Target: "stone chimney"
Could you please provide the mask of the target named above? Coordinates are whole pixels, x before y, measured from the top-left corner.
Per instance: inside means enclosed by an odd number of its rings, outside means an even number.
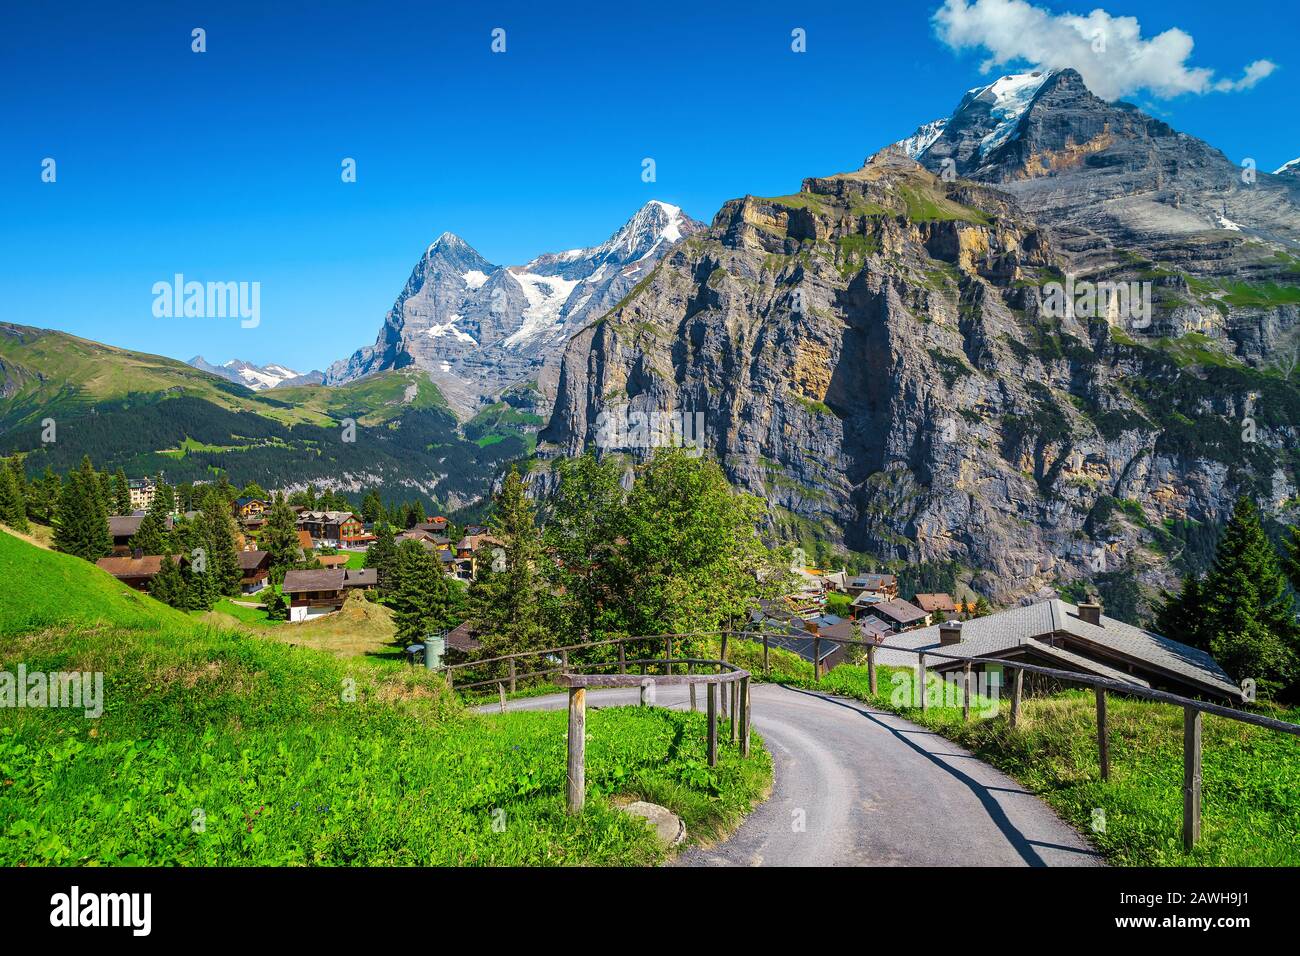
[[[1102,608],[1099,603],[1080,603],[1077,607],[1079,619],[1084,622],[1096,626],[1101,626],[1100,620]]]
[[[939,624],[939,630],[940,644],[944,646],[959,643],[962,638],[962,622],[958,621],[946,621]]]

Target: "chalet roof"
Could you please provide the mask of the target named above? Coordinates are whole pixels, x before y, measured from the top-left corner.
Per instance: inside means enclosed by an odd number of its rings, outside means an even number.
[[[367,569],[345,569],[344,587],[368,587],[377,585],[377,569],[371,568]]]
[[[144,516],[129,515],[131,516],[108,516],[109,533],[113,537],[131,537],[138,531]]]
[[[875,603],[868,608],[869,613],[878,616],[883,616],[901,625],[908,625],[925,619],[928,615],[924,610],[902,599],[894,599]]]
[[[860,575],[850,578],[847,586],[853,588],[862,588],[873,590],[897,586],[897,577],[891,574],[873,573],[872,574]]]
[[[255,571],[260,569],[269,563],[270,556],[270,552],[258,550],[246,550],[238,552],[241,570],[246,571]]]
[[[266,504],[265,500],[252,497],[238,497],[234,503],[236,507],[241,508],[251,503],[258,503],[264,505]]]
[[[339,554],[335,555],[318,555],[316,558],[324,568],[335,568],[348,564],[349,556],[345,554]]]
[[[346,572],[341,569],[309,570],[295,570],[286,572],[282,588],[285,594],[318,591],[338,591],[343,590]]]
[[[1012,608],[962,623],[962,641],[941,648],[947,652],[977,656],[998,656],[1034,641],[1038,645],[1046,644],[1042,639],[1060,634],[1075,642],[1071,649],[1053,648],[1056,653],[1067,653],[1089,660],[1094,670],[1103,664],[1081,649],[1094,646],[1103,660],[1126,662],[1143,670],[1146,678],[1165,674],[1210,692],[1240,701],[1242,692],[1208,653],[1102,614],[1100,627],[1079,619],[1076,606],[1056,598],[1027,606]],[[939,625],[889,637],[885,647],[939,648]],[[915,666],[915,654],[896,654],[880,663]],[[1037,652],[1042,652],[1039,646],[1030,645]]]
[[[159,573],[163,557],[159,555],[146,555],[139,558],[128,556],[120,556],[100,558],[95,562],[98,567],[117,578],[128,578],[151,577]],[[172,555],[172,561],[179,561],[179,556]]]
[[[308,531],[300,529],[297,533],[300,547],[306,550],[311,550],[314,546],[313,539]]]
[[[957,608],[954,600],[949,594],[941,592],[939,593],[918,593],[914,595],[913,603],[928,612],[955,612]]]
[[[469,653],[480,648],[483,644],[473,633],[468,622],[464,622],[443,635],[446,647],[466,653]]]
[[[881,603],[883,599],[877,594],[864,590],[855,597],[851,603],[852,606],[863,607],[867,607],[876,604]]]

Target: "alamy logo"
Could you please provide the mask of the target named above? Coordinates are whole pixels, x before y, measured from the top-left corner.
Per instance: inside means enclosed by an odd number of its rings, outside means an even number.
[[[78,886],[73,885],[69,893],[56,893],[51,898],[50,925],[56,927],[130,927],[136,937],[148,936],[151,931],[151,893],[81,893]]]
[[[602,450],[622,450],[676,447],[686,449],[688,456],[699,457],[704,451],[704,412],[671,413],[655,411],[641,412],[619,409],[614,411],[602,411],[597,415],[595,443]]]
[[[0,708],[61,708],[82,709],[86,718],[99,718],[103,712],[103,672],[62,672],[46,673],[38,671],[28,672],[24,664],[19,664],[16,673],[0,670]]]
[[[183,274],[177,273],[172,282],[160,281],[153,284],[151,292],[154,296],[153,315],[159,318],[214,318],[239,317],[243,328],[256,328],[260,323],[260,282],[210,282],[186,281]]]
[[[1152,311],[1152,283],[1148,281],[1138,282],[1106,282],[1076,281],[1073,275],[1067,275],[1064,283],[1050,282],[1043,286],[1043,312],[1055,318],[1105,318],[1112,323],[1125,322],[1134,330],[1150,327]]]

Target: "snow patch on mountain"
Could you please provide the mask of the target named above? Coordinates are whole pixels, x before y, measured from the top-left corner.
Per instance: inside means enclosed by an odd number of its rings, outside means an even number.
[[[924,124],[920,127],[910,136],[892,145],[914,160],[918,160],[924,153],[941,135],[948,122],[947,117]]]
[[[261,366],[242,360],[234,359],[218,365],[207,362],[202,356],[195,356],[186,363],[191,366],[245,386],[255,391],[266,390],[286,385],[319,384],[323,376],[321,372],[302,373],[280,364]]]
[[[983,138],[978,152],[984,157],[1012,138],[1019,120],[1045,82],[1052,76],[1052,71],[1034,71],[1029,73],[1006,75],[984,87],[977,87],[969,91],[963,101],[963,108],[973,103],[988,104],[990,115],[998,124]]]

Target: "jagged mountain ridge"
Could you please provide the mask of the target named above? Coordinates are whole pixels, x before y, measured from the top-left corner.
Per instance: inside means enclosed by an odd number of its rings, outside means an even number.
[[[951,183],[891,148],[854,173],[809,179],[795,196],[733,200],[718,213],[709,231],[675,247],[635,296],[573,338],[565,352],[554,412],[538,449],[543,456],[576,454],[599,441],[602,418],[629,413],[704,413],[704,443],[737,486],[766,498],[778,536],[826,538],[885,560],[954,561],[979,572],[977,586],[1000,601],[1080,578],[1161,587],[1194,562],[1200,528],[1219,522],[1239,491],[1253,493],[1274,514],[1295,495],[1295,441],[1300,402],[1286,374],[1254,368],[1295,330],[1300,264],[1285,215],[1272,212],[1234,232],[1201,219],[1195,232],[1113,212],[1104,229],[1091,231],[1103,254],[1089,256],[1077,236],[1089,224],[1069,195],[1052,192],[1070,170],[1110,177],[1114,143],[1095,150],[1099,165],[1043,163],[1047,130],[1067,143],[1079,115],[1051,116],[1079,95],[1074,71],[1061,71],[1030,90],[1016,83],[1018,114],[992,115],[998,96],[963,98],[970,115],[932,127],[920,160],[943,153],[965,168]],[[1086,266],[1092,279],[1139,279],[1156,284],[1155,315],[1148,329],[1107,316],[1049,315],[1044,287]],[[1143,150],[1131,151],[1130,184],[1165,176],[1162,188],[1197,203],[1209,176],[1197,168],[1187,183],[1169,179],[1162,144],[1151,146],[1155,121],[1122,107]],[[1034,173],[1037,156],[1047,188],[1016,191],[1015,164]],[[1194,142],[1184,147],[1219,175],[1218,151]],[[533,478],[539,494],[549,491],[550,474],[543,468]],[[638,459],[648,448],[605,448]],[[1215,319],[1189,333],[1190,315]],[[1217,285],[1223,275],[1244,275],[1237,285]],[[1244,439],[1246,417],[1258,433]]]
[[[256,391],[266,390],[272,388],[322,384],[325,374],[319,370],[301,373],[279,364],[261,366],[239,359],[234,359],[218,365],[207,362],[200,354],[190,359],[186,364],[203,371],[217,375]]]
[[[487,261],[459,237],[447,232],[427,248],[388,315],[375,343],[327,369],[326,384],[339,384],[379,370],[414,365],[426,371],[459,414],[468,415],[520,382],[538,380],[544,402],[553,392],[555,376],[546,371],[547,359],[557,358],[570,334],[617,303],[641,280],[672,244],[704,227],[675,206],[651,200],[609,239],[597,246],[541,255],[522,266],[497,266]]]

